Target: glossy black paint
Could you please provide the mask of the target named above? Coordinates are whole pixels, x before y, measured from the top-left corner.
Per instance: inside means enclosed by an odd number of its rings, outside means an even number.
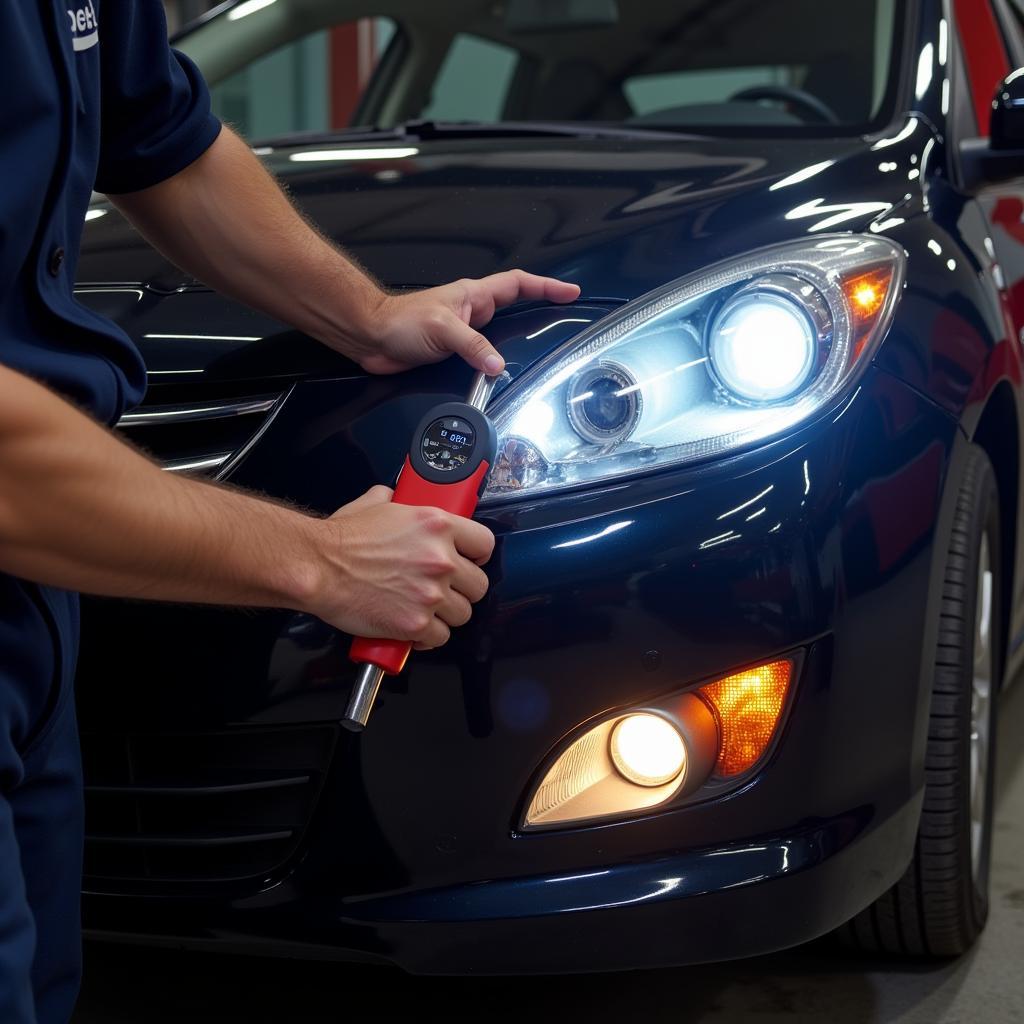
[[[765,244],[832,231],[871,231],[893,237],[908,251],[908,286],[878,357],[839,405],[789,436],[727,459],[541,500],[485,506],[479,515],[498,535],[488,596],[444,650],[413,658],[408,672],[386,683],[370,730],[339,736],[323,793],[297,854],[268,876],[187,892],[145,878],[129,885],[90,879],[86,921],[99,932],[390,961],[423,972],[572,970],[692,962],[762,952],[819,936],[864,907],[900,875],[912,852],[921,797],[931,649],[937,616],[932,593],[968,439],[991,445],[1006,512],[1007,582],[1021,588],[1017,543],[1023,257],[1020,184],[974,198],[960,191],[941,90],[956,68],[936,63],[923,89],[918,54],[937,45],[942,4],[921,0],[907,44],[904,116],[881,136],[862,139],[583,141],[554,138],[424,142],[413,159],[318,167],[275,152],[268,159],[310,216],[391,286],[418,286],[518,265],[580,281],[584,296],[576,307],[511,310],[488,327],[515,374],[617,304],[678,276]],[[375,380],[285,328],[190,285],[110,211],[89,224],[79,273],[87,302],[104,303],[143,346],[153,374],[150,401],[273,385],[289,394],[256,442],[227,469],[228,480],[326,513],[397,471],[416,422],[433,403],[465,394],[471,371],[453,364]],[[348,698],[347,638],[300,614],[90,603],[79,688],[83,730],[108,738],[337,721]],[[740,789],[693,806],[664,808],[632,821],[522,835],[516,827],[533,773],[565,735],[589,719],[794,649],[806,655],[784,731],[768,765]],[[736,542],[701,549],[736,507],[771,487],[765,514],[743,522]],[[1024,617],[1020,599],[1012,605],[1013,670],[1020,661]],[[229,335],[235,342],[150,335]]]

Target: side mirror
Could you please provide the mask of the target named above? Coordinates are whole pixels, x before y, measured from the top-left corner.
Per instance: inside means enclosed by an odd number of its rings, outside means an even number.
[[[990,144],[992,149],[1000,151],[1024,148],[1024,68],[1012,72],[999,86],[993,99],[990,129]]]
[[[1024,68],[1012,72],[998,87],[993,101],[989,138],[965,139],[959,144],[964,187],[970,192],[989,184],[996,184],[1024,177]]]

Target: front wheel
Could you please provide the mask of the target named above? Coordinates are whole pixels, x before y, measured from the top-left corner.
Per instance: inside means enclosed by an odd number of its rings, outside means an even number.
[[[844,941],[866,951],[938,958],[959,955],[970,947],[983,929],[988,916],[994,784],[996,704],[1002,669],[999,506],[995,472],[984,450],[972,445],[959,491],[943,576],[926,755],[926,792],[913,860],[899,883],[839,930]]]

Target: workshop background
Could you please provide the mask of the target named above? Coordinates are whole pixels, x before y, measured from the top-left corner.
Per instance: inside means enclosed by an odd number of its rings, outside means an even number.
[[[205,0],[165,0],[164,6],[167,13],[169,28],[172,33],[189,21],[216,5]]]

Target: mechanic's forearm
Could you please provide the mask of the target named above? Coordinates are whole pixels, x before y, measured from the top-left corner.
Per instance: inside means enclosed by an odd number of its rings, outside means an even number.
[[[209,150],[182,172],[149,189],[109,197],[158,250],[204,283],[346,352],[350,339],[361,339],[372,333],[375,312],[384,294],[374,281],[313,229],[300,215],[251,150],[226,126]],[[339,306],[344,308],[345,321],[339,323]]]
[[[322,521],[294,510],[213,485],[170,475],[47,389],[15,372],[0,366],[0,570],[38,582],[91,593],[185,601],[302,608],[304,598],[316,585],[318,571],[317,544]]]

